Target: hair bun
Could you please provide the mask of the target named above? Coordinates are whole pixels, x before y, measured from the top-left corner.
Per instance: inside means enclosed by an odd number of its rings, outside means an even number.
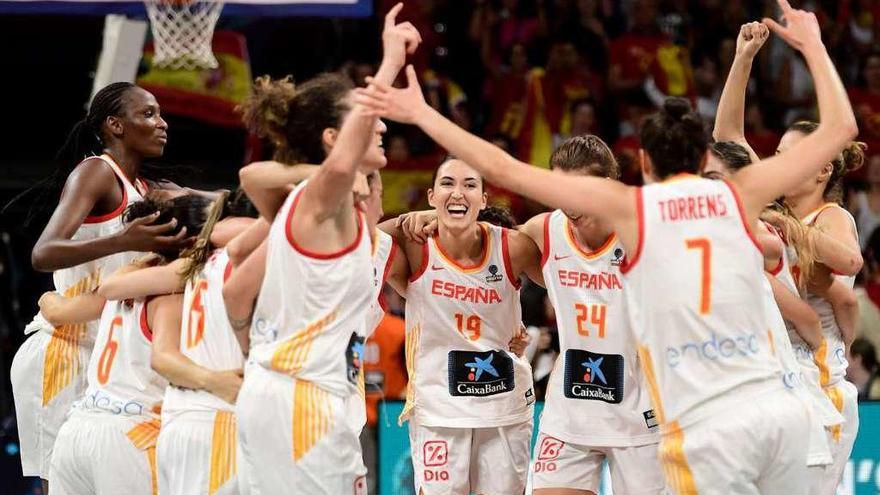
[[[664,101],[663,112],[672,119],[678,121],[680,120],[691,111],[691,107],[690,103],[687,99],[679,97],[669,97]]]

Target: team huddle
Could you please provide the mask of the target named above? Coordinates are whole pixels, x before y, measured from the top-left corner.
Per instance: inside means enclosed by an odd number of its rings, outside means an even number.
[[[608,146],[596,135],[573,136],[552,153],[550,170],[529,166],[450,122],[426,103],[412,66],[406,67],[407,87],[391,86],[422,39],[410,22],[397,23],[400,3],[385,17],[382,64],[363,89],[338,74],[324,74],[302,84],[260,77],[241,109],[246,127],[274,144],[275,159],[242,168],[240,191],[198,191],[150,175],[141,163],[162,156],[168,128],[151,93],[129,83],[114,83],[99,91],[61,153],[70,163],[60,201],[32,253],[35,268],[54,272],[55,291],[45,294],[12,369],[24,475],[46,479],[54,494],[366,494],[366,471],[358,439],[365,424],[364,344],[385,313],[382,289],[386,283],[406,299],[407,400],[400,421],[408,421],[416,494],[524,494],[528,479],[537,495],[598,493],[603,462],[608,461],[615,494],[834,494],[859,430],[855,387],[845,380],[846,350],[853,338],[852,283],[862,261],[853,219],[838,203],[843,175],[865,159],[848,97],[821,40],[816,17],[780,0],[785,26],[770,20],[743,25],[711,139],[687,100],[671,98],[641,125],[639,159],[645,187],[620,184],[618,164]],[[760,160],[743,137],[743,115],[751,62],[772,31],[802,54],[814,80],[821,122],[797,122],[784,134],[775,156]],[[417,126],[453,156],[437,168],[427,199],[432,208],[382,222],[382,118]],[[536,444],[531,452],[534,394],[530,364],[522,355],[520,280],[524,276],[545,287],[557,318],[560,352],[550,377]],[[519,224],[488,206],[484,179],[555,209]]]

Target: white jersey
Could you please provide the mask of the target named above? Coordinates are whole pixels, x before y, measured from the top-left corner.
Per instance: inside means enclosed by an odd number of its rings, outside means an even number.
[[[542,271],[549,298],[555,310],[560,346],[560,354],[549,380],[541,423],[542,432],[569,443],[606,447],[629,447],[658,442],[656,423],[638,361],[636,345],[624,304],[624,287],[619,269],[625,252],[614,234],[594,252],[585,252],[578,244],[569,221],[562,211],[556,210],[546,216],[544,226],[544,249],[542,259]]]
[[[34,328],[39,328],[51,334],[52,338],[49,344],[51,360],[46,359],[43,370],[43,404],[48,403],[79,374],[82,366],[79,347],[91,349],[94,344],[98,326],[97,322],[61,326],[57,329],[49,325],[26,326],[25,333]],[[128,264],[138,256],[138,252],[120,252],[74,266],[57,270],[53,274],[55,290],[66,297],[71,297],[92,292],[99,286],[101,280],[119,268]],[[75,240],[89,240],[105,237],[119,233],[124,229],[122,214],[127,206],[142,199],[142,194],[146,192],[146,186],[141,180],[137,181],[139,188],[129,182],[119,167],[108,154],[95,157],[108,164],[122,186],[123,197],[119,206],[112,212],[105,215],[86,217],[70,239]],[[43,320],[38,314],[37,319]]]
[[[132,305],[122,301],[107,301],[101,316],[95,351],[91,356],[87,373],[88,386],[85,397],[74,406],[81,410],[127,417],[133,416],[159,419],[162,400],[167,381],[152,369],[150,362],[152,339],[152,331],[149,327],[147,317],[147,303],[143,300],[136,300]]]
[[[821,369],[827,366],[827,373],[823,373],[821,379],[821,386],[826,387],[833,386],[845,379],[848,363],[844,344],[840,329],[837,323],[832,306],[828,301],[821,297],[808,293],[805,299],[816,312],[821,320],[825,345],[816,352],[815,358]],[[846,213],[852,224],[855,232],[855,221],[850,213],[835,203],[827,203],[802,219],[803,223],[807,225],[814,224],[820,213],[829,208],[839,208]],[[847,287],[853,288],[855,277],[836,275],[836,279],[844,283]]]
[[[181,353],[199,366],[216,371],[244,369],[244,355],[226,314],[222,291],[224,283],[230,274],[232,269],[226,249],[219,249],[212,254],[199,274],[195,279],[187,282],[184,294],[180,349]],[[194,390],[182,388],[169,384],[163,404],[163,411],[167,413],[196,410],[209,411],[233,411],[235,406],[204,390]]]
[[[139,253],[133,252],[120,252],[74,266],[57,270],[53,274],[53,280],[56,291],[67,297],[71,297],[93,291],[99,284],[101,279],[112,273],[117,269],[128,264],[137,257]],[[105,237],[118,233],[124,229],[122,214],[127,206],[142,199],[142,194],[146,194],[146,186],[142,181],[136,180],[138,188],[128,180],[119,167],[109,155],[104,154],[93,158],[97,158],[107,163],[116,175],[123,188],[123,198],[121,203],[114,211],[101,216],[87,216],[70,239],[75,241],[90,240]]]
[[[363,352],[367,309],[374,294],[369,230],[362,212],[356,211],[359,231],[353,243],[337,253],[323,254],[309,252],[298,244],[290,229],[290,223],[299,197],[307,182],[303,182],[291,193],[278,213],[269,232],[266,272],[255,310],[251,332],[250,359],[269,370],[291,376],[298,381],[310,382],[332,394],[344,397],[363,389]]]
[[[794,325],[787,321],[784,321],[792,351],[800,370],[800,376],[804,389],[809,396],[811,408],[823,426],[833,426],[843,422],[843,417],[836,409],[821,387],[820,380],[823,372],[817,364],[813,351],[810,347],[799,335]],[[785,246],[779,265],[771,272],[786,288],[799,297],[801,297],[793,273],[796,265],[792,261],[797,259],[796,251],[788,243],[784,236],[776,229],[768,224],[768,228],[782,239]],[[822,366],[827,376],[827,368],[823,362]]]
[[[684,427],[710,415],[729,408],[755,394],[780,388],[781,368],[771,351],[764,297],[759,288],[764,283],[763,256],[749,229],[737,195],[730,183],[683,175],[637,189],[639,239],[637,250],[623,268],[625,294],[633,329],[639,341],[639,354],[661,427]]]
[[[407,291],[406,320],[406,355],[410,381],[408,386],[407,403],[401,418],[406,419],[412,411],[414,421],[423,426],[471,428],[503,426],[527,421],[531,418],[534,399],[530,366],[524,359],[518,358],[507,350],[511,339],[519,329],[521,322],[518,279],[513,276],[508,255],[506,229],[479,222],[483,240],[483,253],[480,263],[470,267],[462,266],[444,253],[436,238],[432,237],[424,244],[422,267],[410,279]]]
[[[373,284],[374,296],[371,300],[367,316],[366,330],[368,338],[378,326],[385,314],[386,304],[383,292],[383,287],[397,251],[397,246],[390,235],[380,230],[375,229],[372,244]]]

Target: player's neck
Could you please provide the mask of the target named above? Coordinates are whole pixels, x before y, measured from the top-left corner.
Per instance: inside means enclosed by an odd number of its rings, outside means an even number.
[[[481,258],[483,251],[483,240],[482,230],[477,222],[471,225],[463,228],[440,225],[438,229],[438,241],[446,255],[459,262],[468,262],[477,261]]]
[[[132,182],[137,178],[142,162],[142,158],[140,154],[128,150],[123,147],[114,144],[106,147],[103,151],[111,156],[127,179]]]
[[[797,197],[787,197],[786,201],[798,218],[803,218],[822,206],[827,202],[824,197],[821,188],[816,188],[815,190],[805,195]]]
[[[579,226],[574,226],[572,231],[579,246],[587,251],[594,251],[605,244],[609,237],[614,234],[613,230],[608,229],[594,220]]]

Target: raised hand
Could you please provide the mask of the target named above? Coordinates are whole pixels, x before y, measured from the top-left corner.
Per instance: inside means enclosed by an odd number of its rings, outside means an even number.
[[[418,113],[427,107],[422,90],[418,82],[413,66],[409,65],[406,69],[406,73],[408,84],[407,88],[397,89],[373,78],[367,78],[369,88],[359,88],[355,90],[355,101],[380,116],[402,123],[410,124],[414,123]]]
[[[736,56],[745,56],[750,58],[754,57],[769,37],[769,28],[761,22],[752,22],[742,25],[736,43]]]
[[[403,7],[403,3],[398,3],[385,15],[384,26],[382,35],[383,49],[383,63],[393,64],[398,69],[403,67],[406,61],[406,54],[412,55],[422,41],[420,34],[416,28],[409,22],[396,23],[396,18]]]
[[[774,32],[785,40],[791,46],[801,52],[814,46],[822,46],[821,33],[816,15],[810,12],[792,8],[787,0],[777,0],[782,12],[782,17],[785,22],[784,26],[769,18],[764,18],[762,22]]]

